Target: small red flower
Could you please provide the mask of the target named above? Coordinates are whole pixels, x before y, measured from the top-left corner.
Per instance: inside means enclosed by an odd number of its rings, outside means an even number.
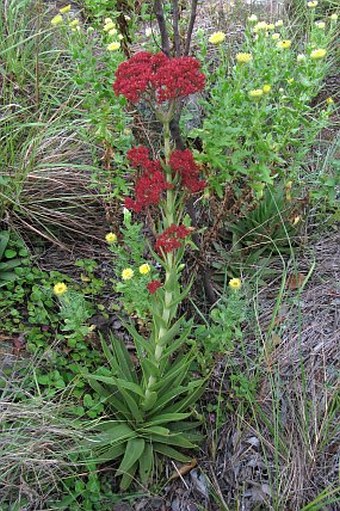
[[[194,57],[184,57],[170,58],[162,53],[152,54],[148,52],[139,52],[132,57],[127,61],[119,65],[116,74],[116,79],[113,86],[116,95],[123,94],[127,100],[133,103],[138,102],[143,94],[148,94],[159,103],[173,99],[184,97],[204,89],[205,83],[205,76],[200,70],[200,64]]]
[[[182,240],[186,238],[190,234],[192,230],[183,225],[178,225],[173,224],[160,234],[158,237],[155,244],[155,249],[160,253],[169,253],[174,251],[182,246]]]
[[[162,288],[162,283],[158,280],[154,280],[149,283],[148,282],[147,288],[150,294],[154,294],[161,286]]]
[[[171,155],[169,163],[173,171],[181,176],[181,181],[184,187],[188,189],[190,192],[195,193],[200,191],[205,188],[206,184],[206,180],[201,180],[199,175],[201,170],[199,166],[194,160],[192,152],[188,149],[184,150],[175,150]]]

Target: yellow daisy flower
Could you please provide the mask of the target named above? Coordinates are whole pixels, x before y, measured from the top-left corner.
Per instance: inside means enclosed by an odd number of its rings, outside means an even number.
[[[52,18],[51,23],[52,26],[56,26],[63,23],[63,18],[61,14],[60,14],[56,15],[56,16]]]
[[[310,8],[314,8],[318,5],[318,1],[309,1],[308,3],[307,1],[307,6]]]
[[[280,38],[280,34],[278,33],[273,33],[271,37],[273,40],[278,40]]]
[[[336,13],[332,13],[334,14],[330,15],[330,17],[329,17],[331,21],[337,21],[338,19],[338,15]]]
[[[107,50],[110,51],[117,51],[120,47],[120,43],[118,42],[114,42],[110,43],[107,47]]]
[[[237,278],[231,278],[229,282],[229,286],[231,289],[238,290],[241,288],[242,284],[241,279]]]
[[[79,19],[75,19],[73,20],[69,23],[69,26],[72,28],[78,27],[80,22],[79,23]]]
[[[220,44],[224,41],[226,36],[225,35],[223,32],[219,31],[212,34],[209,38],[209,42],[216,45]]]
[[[149,265],[150,264],[145,263],[143,264],[139,267],[139,270],[140,274],[145,275],[147,275],[151,270],[151,269]]]
[[[316,60],[317,60],[321,59],[325,57],[327,52],[325,49],[316,49],[312,51],[310,55],[311,59]]]
[[[59,11],[61,14],[65,14],[69,12],[70,12],[71,8],[71,7],[70,3],[69,5],[67,5],[59,9]]]
[[[334,100],[330,97],[329,96],[326,100],[326,103],[329,105],[334,104]]]
[[[60,296],[66,293],[68,289],[66,284],[62,282],[58,282],[60,283],[56,283],[53,288],[53,291],[56,296]]]
[[[117,241],[117,235],[115,233],[111,232],[110,232],[106,234],[105,239],[109,244],[113,243]]]
[[[272,85],[266,84],[262,87],[262,90],[264,94],[268,94],[271,90],[272,87],[270,86]]]
[[[252,55],[249,53],[237,53],[235,58],[238,63],[244,64],[249,63],[252,59]]]
[[[275,25],[271,23],[267,25],[267,29],[270,30],[274,30],[275,26]]]
[[[277,47],[280,49],[289,49],[291,46],[291,41],[289,40],[282,40],[277,43]]]
[[[115,28],[113,28],[107,33],[111,36],[113,36],[117,34],[117,29]]]
[[[109,17],[108,17],[104,19],[104,24],[106,25],[113,22],[111,18]]]
[[[121,276],[123,280],[130,280],[134,275],[134,271],[130,268],[125,268],[122,272]]]

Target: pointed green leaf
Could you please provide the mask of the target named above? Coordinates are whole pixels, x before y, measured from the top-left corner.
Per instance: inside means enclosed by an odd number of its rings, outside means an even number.
[[[133,364],[129,353],[124,343],[120,339],[116,338],[111,334],[111,341],[112,347],[116,355],[117,360],[119,365],[120,375],[123,379],[127,379],[132,382],[137,383],[137,378],[135,368]]]
[[[97,463],[101,463],[109,461],[113,461],[122,455],[125,451],[126,447],[124,443],[120,443],[122,444],[111,446],[107,448],[106,448],[102,454],[95,455],[93,459],[91,459],[92,462]]]
[[[129,392],[124,389],[120,389],[120,392],[134,419],[138,422],[142,422],[143,420],[143,415],[141,410],[136,402],[133,398],[129,393]]]
[[[133,438],[127,442],[124,456],[120,464],[116,474],[117,476],[126,473],[131,469],[139,459],[144,451],[145,445],[145,440],[141,438]]]
[[[134,476],[138,466],[138,462],[136,462],[128,471],[124,473],[121,480],[120,487],[122,491],[126,491],[128,489],[132,482],[134,478]]]
[[[151,436],[152,441],[155,442],[163,443],[170,446],[181,447],[181,448],[192,449],[196,448],[197,446],[187,439],[184,435],[180,434],[175,434],[171,435],[167,438],[164,437],[159,435],[153,434]]]
[[[146,443],[143,453],[139,459],[139,472],[142,484],[146,486],[151,477],[154,465],[154,458],[153,447],[151,443]]]
[[[167,424],[171,422],[174,422],[183,420],[187,418],[192,414],[190,413],[162,413],[164,414],[157,415],[151,418],[144,426],[145,427],[153,426],[163,424]]]
[[[185,463],[189,462],[191,459],[191,457],[183,454],[175,449],[164,444],[158,443],[154,443],[153,446],[154,447],[154,451],[167,457],[174,460]]]

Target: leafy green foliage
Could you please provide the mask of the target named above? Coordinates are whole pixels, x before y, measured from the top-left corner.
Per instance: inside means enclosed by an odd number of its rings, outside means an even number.
[[[118,241],[109,245],[109,248],[113,255],[113,265],[117,280],[114,283],[114,289],[121,294],[123,306],[125,310],[128,314],[135,314],[139,318],[144,320],[149,318],[150,314],[151,298],[150,294],[147,289],[147,285],[150,281],[158,278],[159,274],[153,264],[147,262],[146,257],[148,253],[148,248],[143,233],[143,223],[133,222],[131,214],[128,210],[124,209],[123,226],[120,228],[121,240],[119,236]],[[127,268],[132,269],[134,273],[132,278],[127,280],[122,279],[122,271]],[[140,272],[140,267],[148,263],[149,272],[144,274]]]
[[[217,270],[215,277],[224,286],[226,278],[226,264],[227,266],[227,274],[231,277],[238,276],[243,267],[249,273],[255,272],[261,267],[265,273],[271,270],[265,269],[274,254],[291,253],[295,243],[295,239],[300,220],[300,216],[296,212],[294,200],[290,200],[290,189],[286,190],[282,185],[276,188],[267,187],[262,197],[258,202],[254,209],[246,213],[243,217],[226,224],[224,239],[232,244],[229,251],[219,243],[214,246],[223,261],[215,261],[214,266]]]
[[[203,154],[197,156],[209,166],[209,183],[216,194],[222,198],[226,184],[232,182],[239,189],[246,183],[259,196],[265,185],[272,184],[278,176],[287,180],[295,179],[308,151],[312,146],[322,128],[328,124],[332,109],[331,105],[316,109],[311,106],[311,101],[317,94],[327,73],[328,65],[325,60],[312,60],[309,55],[313,48],[327,48],[334,36],[334,26],[322,31],[313,24],[309,40],[303,43],[298,50],[277,48],[277,40],[272,39],[272,31],[260,31],[254,36],[250,22],[245,33],[245,42],[240,51],[251,55],[251,61],[247,63],[236,63],[232,66],[222,46],[220,56],[220,66],[212,73],[208,73],[208,79],[212,87],[211,96],[203,104],[207,115],[203,122],[203,127],[192,131],[191,135],[200,138],[203,143]],[[284,27],[275,29],[281,40],[290,39],[289,31]],[[253,89],[260,92],[259,98],[253,98],[249,94]],[[297,61],[297,53],[305,54],[301,61]],[[269,92],[263,92],[263,86],[269,86]]]
[[[219,300],[212,309],[209,316],[209,320],[205,324],[197,326],[195,330],[195,336],[200,347],[202,354],[200,362],[203,371],[212,364],[212,358],[216,356],[229,354],[233,352],[234,348],[242,339],[242,330],[241,326],[246,318],[246,305],[242,291],[229,289]]]
[[[194,449],[200,436],[193,432],[198,422],[188,422],[192,407],[203,392],[203,381],[199,379],[188,382],[188,374],[192,361],[192,353],[180,355],[173,361],[169,362],[169,354],[175,350],[171,345],[164,352],[158,368],[147,342],[133,328],[128,327],[133,334],[141,366],[141,373],[135,366],[128,351],[122,342],[111,336],[110,348],[102,339],[102,347],[111,369],[86,375],[90,384],[105,402],[107,414],[114,416],[112,420],[104,420],[94,426],[95,433],[89,434],[88,445],[93,452],[93,460],[98,462],[120,459],[117,475],[121,475],[121,489],[127,489],[138,472],[142,485],[147,485],[152,476],[155,463],[155,455],[160,454],[182,462],[187,461],[191,458],[182,453],[180,449]],[[178,346],[188,334],[187,328],[174,343]],[[148,384],[153,376],[156,382],[150,386]],[[148,356],[142,355],[145,350]]]
[[[14,280],[17,278],[17,274],[15,273],[14,269],[23,264],[24,260],[28,256],[28,252],[23,245],[16,246],[10,242],[10,231],[0,231],[0,287],[4,286],[9,282]]]

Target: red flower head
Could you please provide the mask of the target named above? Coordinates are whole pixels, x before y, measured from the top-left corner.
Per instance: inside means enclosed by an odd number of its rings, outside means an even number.
[[[178,225],[173,224],[166,229],[158,237],[155,244],[155,249],[160,253],[169,253],[174,251],[182,246],[182,240],[184,239],[191,233],[192,229],[188,228],[183,225]]]
[[[129,198],[125,198],[125,207],[138,213],[145,208],[152,205],[158,205],[161,199],[163,192],[170,188],[172,185],[166,181],[164,174],[158,171],[156,171],[151,174],[144,173],[136,182],[135,191],[136,201]]]
[[[198,192],[205,188],[206,184],[206,180],[200,180],[199,178],[200,168],[194,160],[192,152],[188,149],[182,151],[180,150],[175,150],[171,155],[169,163],[173,171],[181,176],[181,181],[184,187],[186,187],[189,191],[193,193]]]
[[[128,198],[125,199],[125,207],[139,213],[144,208],[153,205],[158,205],[161,199],[163,192],[168,189],[172,188],[172,184],[167,182],[166,178],[159,160],[151,160],[149,157],[149,151],[145,146],[140,146],[131,149],[128,151],[127,156],[132,166],[137,169],[142,169],[143,171],[142,175],[137,179],[135,187],[135,200]]]
[[[138,102],[144,93],[149,93],[159,103],[173,99],[184,97],[204,89],[205,83],[205,76],[200,70],[200,64],[194,57],[185,57],[169,58],[164,53],[153,54],[146,52],[139,52],[132,57],[127,61],[119,65],[116,74],[116,79],[113,86],[116,95],[122,94],[130,101],[134,103]]]
[[[154,280],[149,283],[148,282],[147,288],[150,294],[154,294],[162,285],[162,283],[158,280]]]

